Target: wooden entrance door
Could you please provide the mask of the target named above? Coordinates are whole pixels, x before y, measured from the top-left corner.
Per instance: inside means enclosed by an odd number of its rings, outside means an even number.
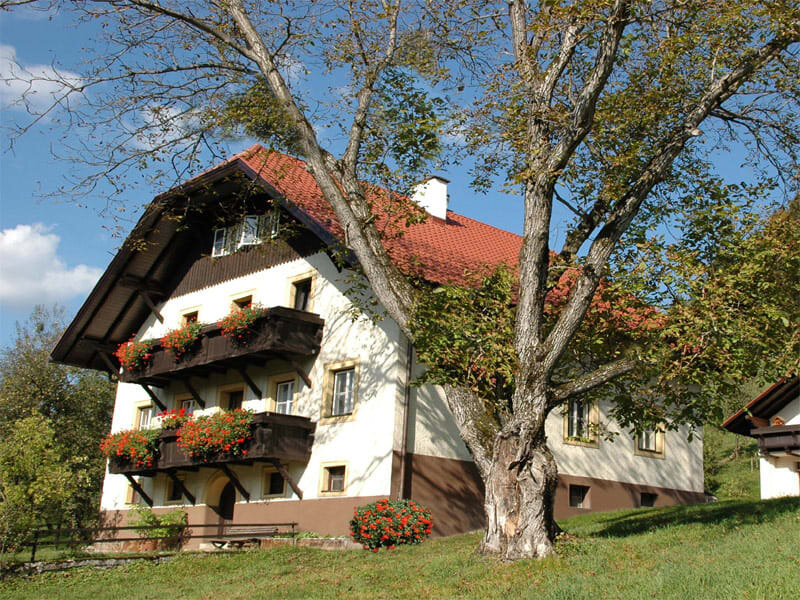
[[[236,491],[233,483],[228,482],[220,494],[219,509],[219,514],[220,518],[218,535],[225,535],[225,526],[233,521],[236,496]]]

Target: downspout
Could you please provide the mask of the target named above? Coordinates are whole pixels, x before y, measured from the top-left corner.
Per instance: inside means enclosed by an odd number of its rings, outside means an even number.
[[[404,400],[402,422],[403,420],[402,436],[400,452],[400,467],[399,471],[398,500],[406,497],[406,464],[408,439],[409,419],[409,410],[411,395],[411,381],[413,370],[413,346],[410,340],[406,338],[407,345],[406,362],[406,371],[404,385]]]

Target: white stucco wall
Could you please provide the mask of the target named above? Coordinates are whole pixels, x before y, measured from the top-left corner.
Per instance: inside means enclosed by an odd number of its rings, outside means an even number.
[[[775,415],[780,417],[785,421],[786,425],[791,425],[800,424],[800,396],[789,403]]]
[[[798,461],[796,457],[761,457],[759,466],[760,470],[760,480],[761,498],[766,499],[784,496],[800,496],[800,474],[798,470]]]
[[[339,273],[326,254],[319,253],[304,259],[300,259],[168,300],[158,307],[165,320],[163,325],[151,314],[138,333],[138,339],[157,338],[179,326],[182,314],[190,310],[198,310],[200,322],[213,323],[229,313],[232,300],[252,293],[254,302],[267,306],[289,306],[291,279],[316,271],[310,309],[325,320],[321,348],[318,356],[302,365],[307,371],[314,387],[309,388],[297,377],[298,390],[294,412],[318,422],[311,457],[307,465],[289,465],[306,499],[319,497],[321,470],[325,464],[345,464],[347,468],[346,496],[388,495],[390,490],[392,452],[395,430],[394,414],[397,403],[397,383],[402,380],[400,331],[390,319],[375,323],[363,317],[354,322],[349,312],[352,304],[345,295],[347,273]],[[356,406],[351,421],[326,425],[320,421],[323,395],[323,380],[326,363],[359,359],[359,380]],[[134,427],[137,405],[150,403],[146,393],[139,385],[119,384],[112,426],[112,432]],[[204,378],[193,378],[192,383],[206,403],[205,413],[216,409],[218,387],[242,381],[237,372],[229,372]],[[124,509],[128,483],[123,475],[106,475],[102,504],[103,509]],[[272,361],[265,367],[250,367],[247,372],[266,397],[270,392],[268,382],[270,376],[293,371],[289,365],[280,361]],[[234,467],[253,499],[261,496],[262,465]],[[203,469],[196,473],[187,473],[186,484],[198,499],[198,504],[206,502],[205,484],[213,470]],[[161,475],[154,478],[141,478],[141,484],[159,506],[164,503],[166,477]],[[174,397],[187,391],[177,382],[162,390],[153,387],[168,408],[175,408]],[[257,398],[247,387],[243,407],[258,412],[269,410],[268,397]]]
[[[548,443],[557,462],[559,472],[563,474],[699,492],[704,491],[702,432],[696,432],[693,440],[689,443],[686,428],[665,432],[665,450],[663,459],[638,455],[634,453],[635,437],[607,419],[609,405],[600,405],[600,420],[611,431],[620,433],[613,441],[599,439],[597,449],[565,443],[563,432],[563,418],[560,410],[556,409],[549,415],[546,425]],[[414,389],[411,415],[416,419],[410,435],[409,449],[413,452],[426,455],[465,460],[471,460],[469,452],[460,437],[454,421],[446,406],[443,393],[438,387],[428,385]],[[417,376],[423,371],[421,366],[416,369]]]

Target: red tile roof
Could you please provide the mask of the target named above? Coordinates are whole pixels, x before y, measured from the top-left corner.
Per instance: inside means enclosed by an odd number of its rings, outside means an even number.
[[[404,271],[413,272],[432,282],[443,283],[462,283],[466,272],[479,270],[484,266],[494,267],[502,263],[517,265],[522,237],[447,210],[447,221],[429,215],[424,223],[410,225],[400,237],[386,239],[385,244],[391,256]],[[256,145],[232,157],[220,167],[239,160],[265,182],[273,187],[333,235],[341,240],[343,231],[312,175],[306,170],[304,161]],[[385,217],[379,215],[378,226]]]

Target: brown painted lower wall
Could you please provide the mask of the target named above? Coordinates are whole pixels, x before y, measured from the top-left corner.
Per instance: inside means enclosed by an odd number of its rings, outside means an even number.
[[[411,454],[406,457],[405,494],[424,505],[432,511],[436,525],[434,530],[437,535],[451,535],[482,528],[485,523],[483,504],[484,487],[474,462]],[[560,474],[554,506],[555,518],[561,519],[589,512],[597,512],[640,507],[642,492],[656,494],[655,506],[670,506],[680,504],[694,504],[706,501],[703,493]],[[588,508],[573,508],[569,506],[569,485],[580,485],[589,487]],[[395,452],[393,467],[394,472],[392,495],[396,496],[399,486],[400,454]]]
[[[404,494],[431,510],[435,523],[433,535],[438,536],[452,535],[482,528],[485,523],[483,504],[484,487],[474,462],[422,455],[410,454],[406,458]],[[656,494],[655,507],[699,503],[705,501],[702,493],[561,474],[559,478],[555,502],[555,517],[561,519],[580,514],[640,507],[642,493]],[[286,501],[239,503],[235,505],[233,523],[270,523],[297,522],[299,530],[316,532],[323,535],[349,535],[349,523],[355,507],[376,501],[386,496],[366,496],[362,497],[343,497]],[[218,524],[220,516],[208,506],[185,507],[190,524]],[[569,485],[581,485],[589,488],[586,500],[587,508],[569,507]],[[400,456],[394,453],[391,498],[399,497]],[[124,525],[129,511],[107,511],[103,517],[107,525]],[[194,540],[186,548],[196,548],[200,541]],[[162,508],[154,512],[166,512],[175,508]],[[208,528],[205,532],[212,533],[214,529]]]

